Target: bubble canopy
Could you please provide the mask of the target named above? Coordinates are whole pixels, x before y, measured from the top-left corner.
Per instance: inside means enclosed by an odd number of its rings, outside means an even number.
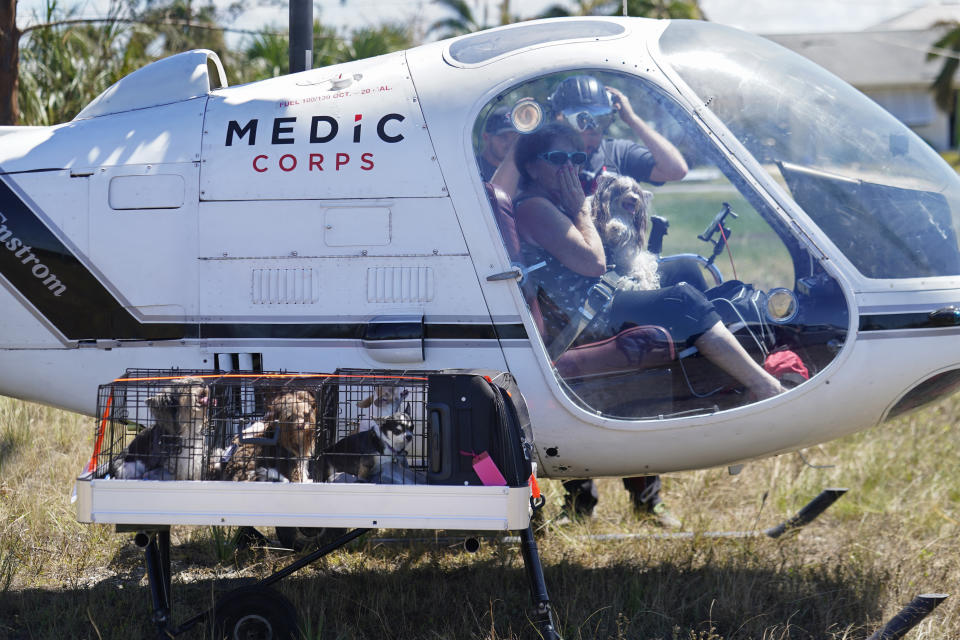
[[[960,275],[957,231],[960,224],[960,178],[925,142],[877,104],[835,76],[797,54],[769,40],[720,25],[696,21],[672,21],[658,41],[664,60],[697,97],[775,178],[862,275],[876,280]]]

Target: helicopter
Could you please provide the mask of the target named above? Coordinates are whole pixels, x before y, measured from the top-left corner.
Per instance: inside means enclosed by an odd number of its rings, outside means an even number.
[[[46,127],[5,127],[0,137],[0,393],[94,415],[97,385],[126,369],[333,371],[337,369],[441,370],[471,368],[511,372],[528,405],[539,475],[558,478],[650,474],[731,465],[800,449],[867,428],[953,392],[960,383],[960,248],[960,179],[929,146],[875,103],[813,63],[763,38],[713,23],[625,18],[568,18],[524,22],[363,60],[231,87],[216,53],[196,49],[154,62],[115,83],[67,123]],[[669,357],[625,364],[609,355],[624,343],[576,343],[558,353],[527,287],[529,265],[519,264],[479,171],[485,121],[503,106],[519,136],[554,119],[549,97],[563,78],[588,74],[628,97],[636,113],[681,151],[690,169],[682,179],[649,185],[655,212],[670,223],[659,258],[694,260],[702,269],[724,323],[759,363],[789,351],[798,377],[785,393],[759,401],[692,350],[668,343]],[[607,134],[630,138],[630,129],[614,117]]]

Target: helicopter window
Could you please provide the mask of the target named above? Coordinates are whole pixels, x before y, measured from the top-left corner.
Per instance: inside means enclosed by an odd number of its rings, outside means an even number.
[[[841,290],[768,204],[674,99],[639,78],[605,71],[587,70],[542,76],[502,93],[482,109],[474,127],[475,154],[508,255],[526,271],[520,288],[561,386],[576,403],[610,418],[647,419],[734,408],[765,396],[756,383],[727,373],[726,361],[703,355],[701,339],[718,321],[735,337],[764,380],[763,365],[786,387],[802,383],[834,359],[849,318]],[[602,258],[612,270],[594,287],[603,266],[583,266],[584,246],[559,216],[571,206],[560,176],[564,170],[577,177],[585,197],[581,216],[589,215],[604,247]],[[494,137],[509,133],[502,146]],[[578,231],[576,215],[566,214]]]
[[[621,24],[599,20],[576,20],[563,23],[539,24],[514,27],[510,29],[485,31],[456,40],[449,48],[449,56],[453,61],[466,65],[482,64],[504,55],[526,48],[547,43],[588,38],[602,38],[622,35],[626,30]]]
[[[672,23],[661,38],[659,47],[678,74],[781,185],[859,271],[868,278],[900,278],[960,275],[958,236],[960,225],[960,178],[922,139],[874,102],[834,76],[804,58],[765,39],[717,25]]]

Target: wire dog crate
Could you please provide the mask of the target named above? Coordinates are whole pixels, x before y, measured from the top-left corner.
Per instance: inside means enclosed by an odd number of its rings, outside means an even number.
[[[332,374],[247,373],[171,370],[134,370],[99,388],[95,441],[92,457],[76,486],[78,520],[133,525],[207,524],[294,527],[365,527],[500,530],[523,529],[529,522],[530,450],[509,394],[481,376],[465,374],[343,371]]]

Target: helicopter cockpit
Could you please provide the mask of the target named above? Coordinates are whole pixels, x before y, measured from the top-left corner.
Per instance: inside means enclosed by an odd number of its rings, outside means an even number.
[[[583,135],[582,154],[569,150],[556,161],[576,164],[587,202],[604,174],[631,175],[647,194],[645,248],[659,262],[660,287],[678,284],[674,272],[701,291],[749,355],[789,390],[819,374],[838,356],[853,331],[848,283],[960,275],[957,235],[960,183],[941,159],[917,136],[869,99],[813,64],[767,40],[715,25],[674,21],[649,51],[688,103],[701,106],[691,110],[665,88],[642,76],[589,67],[546,73],[500,92],[480,112],[474,127],[475,153],[507,251],[524,274],[521,289],[557,378],[569,399],[603,418],[661,419],[734,409],[759,399],[690,345],[693,337],[636,318],[635,326],[596,332],[593,318],[579,319],[585,310],[602,320],[605,308],[587,300],[578,310],[551,296],[524,250],[530,240],[517,231],[514,207],[523,196],[525,176],[511,177],[511,141],[557,121]],[[607,95],[571,107],[562,88],[592,78]],[[684,158],[684,172],[665,178],[655,172],[662,140]],[[577,332],[565,327],[580,322]]]

